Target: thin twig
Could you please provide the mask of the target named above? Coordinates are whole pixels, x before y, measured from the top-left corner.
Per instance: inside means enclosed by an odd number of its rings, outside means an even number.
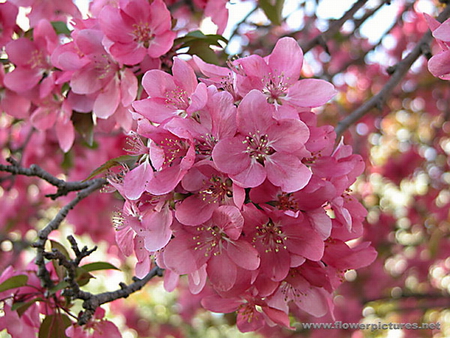
[[[82,325],[88,322],[95,312],[96,309],[101,305],[106,303],[111,302],[120,298],[126,298],[133,293],[138,291],[144,287],[152,278],[158,276],[162,276],[163,271],[159,266],[155,266],[143,279],[133,278],[134,282],[128,285],[121,283],[120,285],[120,289],[114,291],[101,293],[96,295],[93,295],[87,292],[83,292],[79,295],[74,295],[80,299],[84,299],[83,306],[85,310],[79,317],[78,324]]]
[[[345,22],[353,17],[356,12],[365,5],[368,0],[358,0],[341,18],[332,22],[327,30],[305,43],[300,45],[304,53],[305,53],[312,49],[315,45],[321,45],[325,44],[327,39],[337,33]]]
[[[412,65],[419,57],[421,55],[429,49],[429,44],[432,39],[432,33],[428,30],[410,53],[401,61],[395,66],[391,77],[382,89],[374,96],[337,124],[336,130],[337,139],[339,139],[345,131],[353,124],[364,116],[374,108],[376,107],[381,108],[393,90],[400,82],[408,72]],[[450,16],[450,6],[447,6],[436,19],[441,22],[442,22]]]
[[[92,185],[94,180],[82,181],[78,181],[68,182],[57,178],[46,171],[37,165],[33,164],[28,168],[24,168],[19,165],[11,158],[7,159],[13,165],[6,165],[0,164],[0,171],[8,172],[14,175],[21,175],[34,177],[38,177],[46,181],[52,185],[58,188],[57,192],[54,194],[49,194],[45,197],[49,197],[54,200],[58,197],[66,195],[70,192],[74,191],[78,191],[89,187]],[[105,179],[100,179],[105,185],[106,181]]]
[[[49,235],[52,231],[57,230],[62,222],[66,217],[69,211],[75,207],[75,205],[95,191],[101,188],[105,183],[105,179],[94,179],[89,181],[89,186],[77,193],[77,196],[67,204],[61,208],[57,214],[38,234],[38,240],[32,245],[36,248],[37,252],[35,263],[38,267],[37,275],[40,279],[43,287],[49,288],[53,286],[49,271],[46,269],[44,257],[45,245]]]

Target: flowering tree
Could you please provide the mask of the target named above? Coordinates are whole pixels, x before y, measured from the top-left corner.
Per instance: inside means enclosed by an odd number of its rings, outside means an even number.
[[[228,11],[243,5],[220,0],[193,1],[145,0],[91,1],[87,13],[82,13],[72,1],[9,0],[0,4],[2,63],[0,69],[1,219],[0,331],[12,337],[162,337],[213,336],[230,327],[264,337],[357,337],[388,336],[388,328],[404,334],[407,327],[392,327],[392,323],[436,324],[406,332],[406,337],[448,337],[449,247],[450,163],[448,84],[449,74],[450,8],[445,1],[356,1],[337,18],[329,21],[319,14],[326,2],[306,0],[291,3],[283,0],[246,2],[254,7],[230,30]],[[385,10],[395,14],[390,26],[373,41],[361,32]],[[332,323],[336,321],[358,325],[331,330],[309,330],[301,323]],[[229,55],[232,44],[240,44],[239,56]],[[211,35],[203,29],[208,21],[216,30]],[[161,286],[168,294],[161,299]],[[374,325],[389,322],[386,328]],[[227,331],[231,338],[239,333]]]

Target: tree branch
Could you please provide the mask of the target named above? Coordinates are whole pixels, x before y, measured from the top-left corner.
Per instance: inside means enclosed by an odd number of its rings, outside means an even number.
[[[429,44],[432,39],[431,31],[428,30],[422,37],[421,39],[411,52],[401,61],[397,64],[393,70],[392,76],[382,89],[374,96],[337,124],[336,130],[337,139],[339,139],[345,131],[354,123],[360,119],[375,107],[381,108],[393,90],[405,76],[415,61],[425,52],[429,50]],[[442,22],[450,16],[450,6],[447,6],[436,19],[441,22]]]
[[[315,37],[309,41],[300,45],[304,53],[305,53],[312,49],[315,45],[323,45],[326,41],[329,38],[338,32],[343,24],[348,20],[352,18],[357,11],[365,5],[368,0],[358,0],[341,18],[332,22],[327,30],[320,34]]]
[[[0,164],[0,171],[8,172],[14,175],[21,175],[34,177],[38,177],[46,181],[52,185],[58,188],[57,192],[54,194],[45,195],[49,197],[54,200],[61,196],[67,195],[69,192],[82,190],[91,186],[95,180],[82,181],[78,181],[68,182],[57,178],[46,171],[37,165],[33,164],[28,168],[24,168],[19,165],[16,161],[11,158],[8,158],[7,161],[13,164],[11,165],[6,165]],[[103,184],[107,183],[105,179],[99,179],[103,180]]]
[[[32,245],[37,249],[37,253],[35,263],[38,267],[37,275],[40,279],[43,287],[48,288],[54,286],[48,271],[45,266],[44,256],[45,248],[45,244],[51,231],[57,230],[62,222],[66,217],[69,211],[75,207],[79,202],[104,185],[106,181],[105,179],[94,179],[89,181],[89,186],[77,193],[77,196],[67,204],[61,208],[57,214],[38,234],[38,240]]]
[[[163,271],[160,267],[156,266],[142,279],[133,278],[134,282],[128,285],[121,283],[120,285],[120,289],[114,291],[101,293],[96,295],[93,295],[87,292],[83,292],[79,295],[75,294],[74,296],[77,298],[86,300],[83,303],[83,308],[86,310],[80,314],[78,321],[79,325],[83,325],[88,322],[95,312],[95,311],[100,305],[116,300],[120,298],[126,298],[133,293],[143,288],[153,277],[158,276],[162,276]]]

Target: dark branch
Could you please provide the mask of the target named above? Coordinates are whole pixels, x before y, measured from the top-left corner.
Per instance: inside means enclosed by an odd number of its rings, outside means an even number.
[[[358,0],[341,18],[332,22],[327,30],[320,34],[315,37],[309,41],[300,45],[304,53],[305,53],[312,49],[315,45],[322,45],[331,37],[337,33],[345,22],[353,17],[358,10],[364,6],[367,0]]]
[[[391,77],[384,87],[378,93],[357,109],[341,121],[336,128],[337,139],[353,124],[364,116],[375,107],[381,108],[393,90],[400,82],[408,72],[412,65],[419,57],[421,55],[429,50],[429,44],[432,39],[432,33],[428,30],[410,53],[401,61],[396,65]],[[450,16],[450,6],[447,6],[441,13],[437,19],[442,22]]]
[[[82,325],[88,322],[95,312],[96,309],[101,305],[106,303],[111,302],[120,298],[126,298],[133,293],[138,291],[144,287],[153,277],[158,276],[162,276],[163,270],[157,266],[156,266],[142,279],[133,278],[134,282],[128,285],[121,283],[120,285],[120,289],[114,291],[101,293],[102,294],[93,295],[87,292],[83,292],[79,295],[75,294],[75,298],[84,299],[83,306],[85,311],[79,315],[78,324]]]
[[[66,195],[70,192],[74,191],[78,191],[87,188],[91,186],[94,180],[85,181],[81,181],[67,182],[63,180],[57,178],[46,171],[37,165],[33,164],[28,168],[24,168],[18,165],[11,157],[8,161],[13,165],[6,165],[0,164],[0,171],[8,172],[14,175],[20,175],[38,177],[46,181],[52,185],[58,188],[57,192],[54,194],[45,195],[55,200],[58,197]],[[103,184],[107,183],[105,179]]]
[[[46,227],[39,231],[38,236],[38,240],[32,245],[37,249],[37,253],[35,263],[38,267],[37,275],[40,279],[43,286],[47,288],[52,287],[53,283],[49,273],[45,266],[44,256],[45,244],[51,231],[57,230],[62,222],[66,217],[69,211],[75,207],[75,205],[95,191],[101,188],[105,183],[105,179],[94,179],[89,181],[89,186],[77,193],[77,196],[67,204],[61,208],[56,216],[48,223]]]

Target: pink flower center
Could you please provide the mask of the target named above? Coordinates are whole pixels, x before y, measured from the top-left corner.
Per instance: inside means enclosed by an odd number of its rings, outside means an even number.
[[[268,134],[261,134],[257,131],[255,134],[249,133],[249,137],[248,135],[242,143],[247,145],[245,152],[249,154],[250,157],[258,162],[263,165],[266,157],[271,155],[276,152],[270,145],[271,142],[268,139]]]
[[[284,251],[288,248],[284,245],[284,241],[288,239],[283,233],[281,227],[277,225],[270,219],[267,223],[256,227],[257,232],[253,236],[252,242],[256,242],[258,240],[266,247],[265,251],[266,253],[273,252],[278,252],[283,249]]]
[[[282,103],[280,98],[285,97],[287,92],[288,86],[284,81],[284,75],[279,75],[275,77],[269,73],[269,77],[262,78],[264,83],[265,81],[265,86],[262,91],[268,98],[268,103],[275,103],[281,105]]]
[[[184,142],[178,139],[166,138],[160,142],[160,146],[163,148],[165,157],[163,163],[163,167],[168,167],[179,163],[186,154],[187,148]]]
[[[152,32],[149,26],[148,22],[143,23],[141,22],[138,24],[133,24],[133,29],[132,33],[135,37],[135,41],[136,41],[142,46],[146,48],[148,48],[150,44],[151,40],[153,40],[155,36]]]
[[[42,52],[38,50],[34,50],[31,54],[30,56],[30,60],[28,62],[31,68],[50,69],[51,67],[48,62],[46,58]]]
[[[94,55],[93,58],[94,63],[94,67],[98,75],[97,74],[98,79],[102,80],[107,78],[111,73],[112,76],[111,72],[114,71],[112,62],[106,54],[101,54],[103,55]]]
[[[170,106],[175,107],[177,110],[178,115],[182,117],[186,117],[187,115],[186,110],[189,106],[190,102],[188,95],[186,91],[178,87],[177,88],[177,89],[170,91],[166,92],[166,98],[165,103]]]
[[[218,141],[217,140],[214,136],[208,133],[205,135],[201,135],[201,139],[203,139],[203,142],[198,139],[196,139],[195,149],[197,155],[201,155],[202,158],[211,158],[211,154],[213,149],[215,145]]]
[[[232,197],[233,194],[231,189],[232,181],[228,178],[224,180],[220,177],[212,176],[208,182],[204,182],[206,186],[207,184],[207,188],[199,192],[199,194],[203,201],[205,201],[208,203],[218,203],[223,201],[227,197]]]
[[[289,210],[298,211],[299,209],[298,204],[295,200],[293,195],[290,193],[284,193],[279,195],[278,196],[278,200],[276,203],[278,209],[283,210]]]
[[[204,250],[205,257],[212,255],[216,256],[221,254],[221,250],[222,232],[217,226],[212,227],[210,226],[206,227],[204,226],[200,226],[195,229],[203,236],[198,235],[193,237],[193,241],[197,241],[194,250]]]
[[[300,302],[299,298],[301,297],[303,293],[298,290],[290,284],[286,282],[282,282],[280,286],[280,292],[283,294],[285,303],[286,301],[292,300],[295,302]]]

